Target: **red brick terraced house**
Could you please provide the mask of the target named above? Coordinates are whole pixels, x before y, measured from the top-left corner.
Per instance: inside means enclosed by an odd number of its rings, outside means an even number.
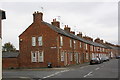
[[[50,24],[44,21],[43,20],[43,13],[39,12],[35,12],[33,15],[33,22],[19,37],[19,45],[20,49],[19,60],[19,66],[22,68],[26,68],[43,67],[47,67],[48,62],[49,63],[52,63],[53,68],[54,67],[69,66],[67,65],[80,64],[85,62],[89,62],[90,59],[97,56],[107,56],[109,55],[108,51],[110,50],[109,47],[106,46],[100,43],[94,42],[92,38],[84,36],[82,36],[82,33],[75,35],[75,32],[71,31],[67,24],[66,26],[65,24],[64,30],[60,28],[60,22],[55,20],[54,18],[52,23]]]

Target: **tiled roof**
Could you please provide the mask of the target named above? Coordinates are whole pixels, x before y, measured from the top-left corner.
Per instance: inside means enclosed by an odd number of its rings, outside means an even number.
[[[14,58],[18,57],[19,53],[20,52],[3,52],[2,55],[3,58]]]
[[[99,43],[94,42],[87,40],[84,39],[78,36],[68,32],[62,29],[52,25],[46,22],[42,22],[45,24],[55,31],[58,32],[58,33],[71,38],[74,39],[81,41],[85,43],[89,44],[100,47],[108,48],[108,47],[103,45]]]

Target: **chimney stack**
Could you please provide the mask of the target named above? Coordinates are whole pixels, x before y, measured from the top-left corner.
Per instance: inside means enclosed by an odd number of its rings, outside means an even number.
[[[69,25],[65,25],[64,29],[65,31],[70,32],[70,30],[71,28],[67,26]]]
[[[82,32],[80,32],[76,35],[82,38]]]
[[[60,28],[60,22],[58,21],[55,20],[57,19],[53,19],[53,23],[52,21],[51,24],[59,28]]]
[[[90,41],[93,41],[93,38],[86,36],[83,37],[83,38]]]
[[[100,43],[100,41],[101,43],[100,38],[96,38],[94,41],[98,43]]]
[[[76,32],[72,31],[69,33],[76,34],[74,33]]]
[[[104,43],[102,39],[101,42],[102,43]]]
[[[42,21],[43,21],[43,13],[41,12],[37,12],[39,11],[33,13],[33,22],[38,22],[38,23]]]

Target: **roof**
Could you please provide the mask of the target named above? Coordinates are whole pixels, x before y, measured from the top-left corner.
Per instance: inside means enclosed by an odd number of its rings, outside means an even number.
[[[5,11],[1,10],[0,11],[0,16],[2,16],[2,19],[6,19]]]
[[[111,48],[117,50],[120,48],[113,46],[110,45]]]
[[[58,33],[71,38],[74,39],[81,41],[88,44],[100,47],[108,48],[108,47],[103,45],[99,43],[94,42],[87,40],[85,40],[85,39],[73,34],[66,31],[62,29],[50,24],[46,22],[42,22],[45,24],[50,27],[50,28]]]
[[[19,53],[20,52],[3,52],[2,55],[3,58],[14,58],[18,57]]]

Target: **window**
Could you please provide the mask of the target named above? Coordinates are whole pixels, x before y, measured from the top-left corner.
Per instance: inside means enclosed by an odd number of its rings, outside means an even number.
[[[76,41],[74,39],[74,50],[76,47]]]
[[[70,53],[70,61],[74,60],[73,59],[73,55],[74,54]]]
[[[63,46],[63,38],[64,37],[60,36],[60,46]]]
[[[105,49],[103,47],[103,52],[105,52]]]
[[[97,51],[100,51],[100,49],[101,48],[97,47]]]
[[[86,55],[86,59],[90,58],[89,57],[87,52]]]
[[[91,51],[93,51],[93,46],[91,46]]]
[[[37,53],[32,51],[31,52],[31,62],[37,62]]]
[[[41,46],[43,45],[42,36],[38,37],[38,45]]]
[[[36,46],[36,37],[32,37],[32,46]]]
[[[80,41],[80,48],[82,48],[82,43]]]
[[[44,62],[44,55],[43,51],[38,51],[38,62]]]
[[[86,44],[84,42],[84,49],[86,49]]]
[[[70,46],[72,49],[72,40],[70,38]]]
[[[76,53],[74,53],[74,61],[76,61]]]
[[[85,44],[85,48],[87,51],[87,44]]]
[[[61,52],[61,61],[64,61],[64,52]]]

